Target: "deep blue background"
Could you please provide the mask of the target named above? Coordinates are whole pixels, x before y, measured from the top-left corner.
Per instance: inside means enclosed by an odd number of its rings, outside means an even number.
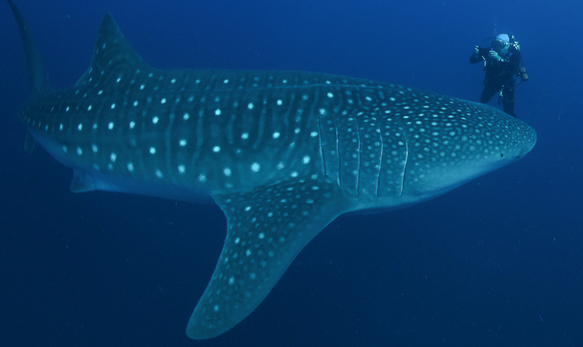
[[[127,38],[150,64],[160,68],[194,67],[203,68],[310,70],[387,81],[477,101],[482,87],[482,67],[467,63],[474,44],[487,45],[495,30],[517,35],[531,80],[516,89],[516,113],[538,130],[539,143],[525,159],[472,182],[435,200],[406,209],[383,214],[341,216],[304,249],[265,301],[243,322],[219,338],[200,342],[189,340],[184,333],[186,323],[214,268],[225,234],[225,220],[219,208],[113,193],[72,194],[67,190],[72,173],[40,149],[30,156],[23,149],[24,127],[16,117],[18,109],[30,94],[20,38],[7,4],[0,2],[0,346],[496,346],[583,346],[583,177],[582,112],[583,4],[579,1],[488,1],[481,5],[465,0],[416,0],[393,2],[376,0],[218,1],[102,0],[22,1],[17,1],[39,43],[51,81],[56,88],[72,86],[88,66],[96,31],[103,13],[111,11]]]

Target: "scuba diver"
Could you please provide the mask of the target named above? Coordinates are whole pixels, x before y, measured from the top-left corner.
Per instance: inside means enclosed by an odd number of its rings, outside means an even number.
[[[501,34],[495,37],[489,48],[484,48],[476,45],[473,53],[469,60],[472,65],[483,61],[485,74],[484,83],[484,87],[480,99],[480,103],[486,103],[497,93],[501,94],[498,103],[502,102],[504,112],[515,117],[514,106],[514,99],[515,79],[520,76],[523,81],[528,81],[528,76],[526,73],[525,68],[520,66],[522,62],[520,47],[513,35]]]

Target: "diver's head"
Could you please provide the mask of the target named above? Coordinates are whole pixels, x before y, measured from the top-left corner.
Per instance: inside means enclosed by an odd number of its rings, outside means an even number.
[[[510,47],[510,39],[509,35],[505,34],[499,34],[501,35],[497,35],[495,39],[493,40],[491,45],[492,49],[502,56],[503,56],[507,55],[509,47]]]

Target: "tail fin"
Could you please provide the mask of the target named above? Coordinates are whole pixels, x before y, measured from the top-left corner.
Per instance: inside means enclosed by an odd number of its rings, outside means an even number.
[[[52,89],[42,66],[42,62],[38,48],[21,13],[12,0],[7,0],[8,3],[15,17],[22,37],[26,54],[31,83],[34,95],[38,95]]]

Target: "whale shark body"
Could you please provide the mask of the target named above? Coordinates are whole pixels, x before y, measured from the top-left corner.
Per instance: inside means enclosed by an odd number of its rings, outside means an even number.
[[[34,96],[21,108],[20,117],[28,129],[29,148],[33,138],[60,162],[74,170],[72,192],[100,190],[133,193],[196,202],[213,199],[227,217],[227,236],[215,270],[188,323],[187,335],[195,340],[215,337],[230,329],[252,312],[267,295],[302,248],[339,214],[363,209],[393,209],[424,201],[448,191],[478,176],[521,158],[532,149],[536,141],[535,131],[525,123],[489,106],[386,83],[319,73],[275,71],[159,70],[147,65],[122,35],[111,16],[105,15],[99,31],[90,67],[73,88],[53,91],[46,80],[31,35],[17,8],[9,1],[22,33],[32,73]]]

